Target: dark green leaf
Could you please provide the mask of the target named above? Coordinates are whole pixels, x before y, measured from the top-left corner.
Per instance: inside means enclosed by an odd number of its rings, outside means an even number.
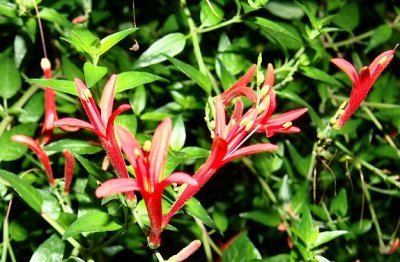
[[[57,153],[62,153],[64,149],[69,149],[72,153],[81,155],[84,154],[93,154],[101,151],[102,149],[101,147],[97,146],[91,144],[86,141],[74,139],[64,139],[53,142],[45,146],[44,148],[48,154],[49,155],[51,155]]]
[[[210,94],[210,93],[212,86],[210,81],[207,76],[201,73],[198,69],[177,59],[167,56],[168,60],[172,63],[180,70],[191,79],[198,85],[208,94]]]
[[[392,28],[388,25],[385,24],[380,26],[375,29],[370,40],[366,49],[365,50],[366,53],[374,49],[380,45],[388,41],[392,35]]]
[[[63,235],[63,239],[82,233],[90,233],[99,232],[114,231],[120,229],[122,226],[114,220],[108,213],[100,212],[90,212],[85,214],[80,217],[74,222],[69,226]]]
[[[258,222],[266,226],[273,227],[277,227],[279,224],[281,220],[278,212],[274,211],[270,212],[260,211],[248,211],[250,212],[245,212],[240,214],[240,217]]]
[[[137,30],[139,28],[130,28],[125,30],[117,32],[102,39],[101,38],[100,45],[100,54],[98,55],[101,55],[108,51],[108,50],[126,37]]]
[[[342,86],[342,84],[337,80],[333,77],[324,71],[321,70],[314,67],[308,67],[302,67],[301,69],[303,74],[308,77],[313,79],[328,83],[336,86]]]
[[[105,181],[109,179],[113,178],[113,175],[105,171],[98,166],[97,166],[93,163],[87,159],[79,155],[75,154],[74,156],[86,170],[90,175],[91,175],[97,180],[101,182]]]
[[[98,66],[95,65],[90,62],[86,62],[84,65],[84,73],[87,87],[90,88],[92,87],[105,76],[108,70],[106,67]]]
[[[261,17],[253,17],[255,18],[251,18],[250,21],[260,26],[265,30],[271,31],[269,30],[271,30],[277,33],[280,33],[285,35],[297,41],[302,42],[296,36],[289,31],[284,28],[277,23],[271,20]]]
[[[215,223],[208,214],[207,212],[198,200],[194,198],[192,198],[185,204],[184,209],[189,215],[194,217],[198,219],[211,228],[219,232],[220,231],[216,224]]]
[[[331,204],[330,207],[330,212],[342,217],[346,215],[348,208],[347,198],[346,191],[343,187],[339,192],[339,194],[333,199]]]
[[[347,231],[341,230],[337,230],[335,231],[331,231],[321,232],[319,233],[317,238],[313,244],[312,247],[314,248],[319,246],[336,238],[343,235],[347,234]]]
[[[17,67],[13,58],[6,56],[2,55],[4,56],[0,56],[0,73],[1,71],[0,78],[0,96],[6,99],[8,99],[14,96],[20,89],[22,85],[21,77]]]
[[[206,27],[211,26],[217,24],[223,20],[224,12],[215,2],[207,1],[209,2],[203,1],[202,1],[200,5],[201,7],[200,15],[200,19],[202,24],[202,26]]]
[[[304,14],[303,10],[297,5],[295,3],[289,2],[274,1],[270,1],[266,4],[265,9],[266,9],[274,15],[281,18],[289,20],[303,18]]]
[[[62,260],[64,253],[65,246],[65,242],[61,240],[57,234],[53,234],[53,235],[42,243],[36,250],[30,260],[30,262],[53,262],[62,261]]]
[[[185,127],[182,116],[180,115],[176,118],[171,135],[170,146],[172,150],[177,151],[181,150],[183,148],[186,138],[186,134]]]
[[[130,104],[132,108],[132,109],[136,115],[140,115],[144,109],[146,105],[146,101],[147,97],[146,96],[146,92],[144,86],[141,85],[136,88],[134,93],[130,97]]]
[[[124,72],[117,75],[116,88],[115,92],[117,93],[121,92],[125,90],[132,89],[138,86],[154,82],[155,81],[161,80],[166,81],[165,79],[156,75],[149,73],[143,72],[132,71],[128,72]]]
[[[24,123],[34,123],[38,122],[41,118],[44,112],[44,97],[43,93],[35,93],[31,98],[25,106],[22,111],[18,118],[19,122]]]
[[[223,254],[222,261],[225,262],[246,262],[253,259],[261,259],[261,255],[257,249],[247,236],[246,233],[242,233],[241,235],[234,240]]]
[[[0,151],[0,161],[11,161],[16,160],[23,156],[28,151],[28,147],[20,143],[15,142],[11,140],[11,136],[16,135],[25,135],[30,137],[34,134],[36,126],[35,124],[30,123],[28,124],[23,124],[15,126],[10,130],[4,133],[0,138],[0,144],[2,148]]]
[[[31,84],[36,84],[40,86],[47,87],[51,88],[58,91],[70,94],[77,96],[78,95],[73,81],[64,80],[52,79],[29,79],[27,82]]]
[[[165,54],[172,57],[178,54],[184,49],[186,42],[186,36],[181,33],[171,33],[159,39],[150,46],[139,58],[134,65],[136,69],[137,68],[146,67],[166,60]]]
[[[336,14],[332,20],[336,25],[346,30],[351,31],[356,28],[359,24],[360,20],[359,7],[357,3],[355,2],[349,2],[340,9],[339,13]]]
[[[41,9],[40,14],[40,18],[48,21],[62,26],[67,29],[73,28],[72,27],[72,23],[62,14],[61,14],[55,10],[50,8],[45,7]]]
[[[26,203],[39,214],[41,213],[43,200],[41,196],[37,190],[27,182],[25,180],[21,179],[16,175],[10,172],[0,169],[0,183],[4,185],[11,186]]]

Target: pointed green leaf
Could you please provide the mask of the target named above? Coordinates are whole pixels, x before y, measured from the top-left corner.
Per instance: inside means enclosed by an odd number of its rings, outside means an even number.
[[[28,147],[20,143],[15,142],[11,140],[11,136],[19,134],[28,136],[32,136],[34,133],[36,128],[36,124],[29,123],[27,124],[23,124],[12,127],[9,131],[5,132],[0,138],[0,143],[2,150],[0,150],[0,161],[11,161],[16,160],[22,157],[28,151]]]
[[[339,192],[339,194],[333,199],[331,204],[330,207],[330,213],[333,213],[339,216],[343,217],[346,215],[348,208],[347,198],[346,191],[343,187]]]
[[[67,18],[67,17],[53,9],[45,7],[42,7],[40,13],[40,18],[47,21],[60,25],[67,29],[69,29],[73,27],[73,25]]]
[[[75,154],[74,155],[74,156],[86,170],[90,175],[91,175],[97,180],[101,182],[114,178],[112,174],[105,171],[98,166],[97,166],[92,162],[85,158],[79,155]]]
[[[261,259],[261,255],[260,253],[248,237],[246,233],[243,233],[232,242],[224,253],[223,252],[222,262],[245,262],[253,260]]]
[[[365,50],[365,53],[367,53],[380,45],[388,41],[392,35],[393,30],[392,29],[390,26],[385,24],[380,26],[375,29],[371,37],[367,47]]]
[[[130,28],[119,32],[117,32],[102,39],[101,38],[100,45],[100,54],[98,55],[101,55],[108,51],[108,50],[126,37],[137,30],[139,28]]]
[[[223,20],[224,12],[215,2],[207,1],[201,1],[200,19],[202,24],[201,25],[205,27],[215,25],[219,23]]]
[[[30,260],[30,262],[49,262],[62,261],[64,254],[65,245],[66,245],[64,241],[61,240],[57,234],[53,234],[38,247],[33,254]]]
[[[105,76],[108,70],[106,67],[98,66],[95,65],[90,62],[86,62],[84,65],[84,73],[87,87],[90,88],[92,87]]]
[[[177,151],[181,150],[183,148],[186,138],[186,134],[185,127],[183,119],[181,115],[179,115],[176,119],[174,125],[171,135],[171,137],[170,146],[172,150]]]
[[[181,33],[172,33],[163,37],[152,44],[139,58],[134,65],[135,68],[146,67],[166,60],[165,54],[172,57],[180,53],[184,49],[186,42],[186,36]]]
[[[195,198],[192,198],[185,204],[184,209],[189,215],[198,219],[208,226],[212,229],[217,230],[215,231],[220,232],[220,230],[204,208],[199,201]]]
[[[73,95],[78,96],[75,86],[74,82],[72,81],[67,80],[49,79],[30,79],[26,81],[31,84],[35,84],[44,87],[48,87],[61,92],[67,93]]]
[[[269,20],[265,18],[259,17],[253,17],[255,18],[251,18],[250,21],[260,26],[261,26],[262,29],[270,31],[272,30],[272,31],[283,34],[299,42],[302,42],[296,36],[277,23],[273,21]]]
[[[65,232],[62,237],[64,239],[82,233],[90,233],[99,232],[114,231],[120,229],[122,226],[114,220],[108,213],[100,212],[92,212],[85,214],[80,217],[69,226]]]
[[[314,67],[302,67],[301,70],[303,74],[304,75],[310,78],[324,82],[330,84],[341,87],[343,85],[337,80],[333,77],[327,73],[321,70]]]
[[[25,180],[21,179],[16,175],[10,172],[0,169],[0,183],[4,185],[11,186],[26,203],[39,214],[41,213],[42,205],[43,201],[41,196],[37,190],[27,182]]]
[[[132,109],[136,115],[140,115],[145,108],[146,104],[146,100],[147,98],[145,89],[143,85],[141,85],[136,88],[134,93],[132,94],[131,95],[129,100],[131,105]]]
[[[317,238],[312,245],[312,248],[315,248],[336,238],[343,235],[347,234],[348,232],[344,230],[337,230],[335,231],[331,231],[323,232],[319,233]]]
[[[279,224],[281,220],[280,219],[279,213],[275,211],[269,212],[257,210],[246,212],[240,214],[240,217],[258,222],[266,226],[273,227],[277,227]]]
[[[68,149],[72,152],[70,153],[79,154],[93,154],[99,152],[103,150],[102,147],[93,145],[89,143],[86,141],[74,139],[63,139],[51,143],[45,146],[44,148],[48,155],[51,155],[57,153],[61,153],[64,149]]]
[[[150,73],[133,71],[128,71],[130,72],[124,72],[117,75],[116,88],[115,93],[117,93],[130,89],[132,89],[138,86],[150,83],[159,80],[168,81],[163,78],[156,75]]]
[[[6,99],[8,99],[14,96],[20,89],[22,85],[21,77],[17,67],[13,58],[5,56],[0,56],[0,73],[1,71],[0,78],[0,96]]]
[[[192,66],[177,59],[167,56],[168,60],[172,63],[180,70],[191,79],[204,90],[208,94],[210,94],[212,86],[210,81],[208,77],[201,73],[199,70]]]
[[[97,63],[100,51],[100,40],[88,30],[81,25],[75,25],[71,33],[71,34],[70,38],[61,38],[64,40],[68,42],[74,46],[77,50],[90,56],[93,61],[93,63]]]

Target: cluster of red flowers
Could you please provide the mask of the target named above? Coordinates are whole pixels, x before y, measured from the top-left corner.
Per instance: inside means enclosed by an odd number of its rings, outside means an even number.
[[[124,192],[128,200],[133,200],[135,191],[139,192],[144,200],[150,221],[149,246],[156,248],[161,244],[161,232],[169,223],[173,215],[177,213],[187,201],[197,193],[204,185],[222,166],[239,157],[262,152],[269,152],[277,150],[277,146],[270,143],[247,144],[249,139],[254,133],[265,133],[266,137],[270,137],[278,133],[295,133],[301,131],[292,122],[308,111],[304,107],[275,116],[276,98],[273,87],[274,83],[274,67],[269,63],[265,81],[257,84],[257,91],[250,87],[250,83],[258,68],[254,64],[233,86],[213,99],[210,105],[212,109],[214,119],[210,122],[213,142],[210,155],[204,164],[197,170],[193,176],[182,172],[175,172],[166,177],[164,171],[167,159],[169,143],[171,138],[172,121],[168,118],[161,122],[155,131],[152,141],[146,141],[142,147],[136,139],[127,129],[119,126],[115,127],[114,121],[118,114],[131,108],[128,104],[121,105],[113,112],[113,107],[116,76],[111,76],[104,89],[99,108],[93,98],[90,91],[81,80],[75,78],[75,83],[79,97],[90,122],[72,118],[57,119],[55,107],[52,103],[55,94],[46,93],[46,108],[45,121],[42,131],[42,142],[47,143],[50,139],[54,126],[67,130],[83,128],[94,132],[98,137],[116,171],[118,178],[109,180],[100,185],[96,192],[97,198]],[[376,58],[370,66],[362,68],[359,75],[350,63],[342,59],[336,58],[331,61],[348,74],[354,85],[347,106],[336,123],[337,127],[342,127],[360,105],[376,80],[392,59],[395,49],[383,53]],[[14,140],[25,144],[35,151],[43,163],[51,186],[55,183],[51,170],[50,161],[38,141],[22,136],[14,136]],[[162,200],[164,189],[171,184],[186,184],[168,212],[163,215],[162,208]],[[68,191],[73,171],[73,156],[66,150],[66,173],[70,174],[65,183]],[[122,150],[135,173],[135,178],[130,178],[126,166]],[[243,98],[251,102],[251,106],[245,109]],[[117,142],[117,135],[120,142],[121,147]],[[48,78],[48,70],[44,74]]]

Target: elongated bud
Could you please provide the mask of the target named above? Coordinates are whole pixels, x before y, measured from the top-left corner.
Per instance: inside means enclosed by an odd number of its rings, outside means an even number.
[[[43,71],[50,70],[51,70],[51,64],[49,60],[50,59],[44,58],[42,58],[40,64]]]

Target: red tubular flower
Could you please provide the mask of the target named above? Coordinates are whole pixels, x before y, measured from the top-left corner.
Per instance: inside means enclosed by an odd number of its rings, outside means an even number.
[[[53,177],[53,174],[49,158],[47,154],[43,149],[39,143],[35,140],[27,136],[21,135],[14,135],[11,137],[13,141],[18,142],[27,146],[37,155],[39,159],[42,163],[46,172],[48,179],[50,185],[53,186],[55,185],[55,181]]]
[[[126,104],[121,105],[112,113],[116,79],[116,75],[112,75],[106,84],[103,91],[100,104],[100,111],[90,91],[82,81],[78,79],[74,80],[80,100],[89,119],[90,123],[78,119],[70,118],[65,118],[55,121],[55,126],[65,128],[77,128],[84,128],[93,132],[97,135],[119,177],[128,178],[128,174],[123,157],[116,140],[114,126],[115,118],[124,111],[130,109],[130,105]],[[126,195],[131,199],[133,198],[133,194]]]
[[[63,192],[65,193],[63,194],[69,194],[70,188],[70,187],[72,180],[75,164],[75,160],[72,154],[68,149],[64,149],[63,152],[63,153],[65,160],[64,177],[65,183]]]
[[[197,181],[187,174],[182,172],[175,172],[164,179],[164,173],[171,133],[172,124],[171,119],[167,118],[157,127],[151,142],[147,140],[142,148],[135,137],[131,135],[129,131],[121,127],[116,128],[120,140],[122,149],[135,172],[136,179],[126,178],[118,178],[109,180],[103,183],[96,191],[96,197],[102,197],[119,193],[123,193],[135,191],[139,191],[144,199],[150,221],[151,230],[148,238],[150,247],[155,248],[159,246],[161,241],[160,236],[162,229],[162,195],[165,188],[174,183],[181,184],[186,183],[193,186],[197,186]]]
[[[338,120],[336,124],[340,129],[355,112],[358,108],[367,95],[373,85],[382,72],[386,68],[393,58],[396,47],[394,49],[386,51],[381,54],[374,59],[372,63],[368,66],[362,67],[358,74],[357,74],[356,70],[352,64],[345,60],[340,58],[335,58],[330,61],[333,63],[346,73],[352,81],[353,85],[349,100],[344,111],[344,112]]]
[[[56,102],[55,94],[53,89],[46,87],[45,90],[45,109],[44,120],[40,136],[42,144],[46,144],[50,141],[53,134],[54,125],[54,121],[57,119]],[[51,62],[46,58],[41,59],[41,67],[44,73],[45,79],[51,79],[52,77]]]
[[[277,150],[278,146],[268,143],[264,143],[242,146],[255,132],[265,132],[268,138],[276,133],[290,133],[299,132],[300,129],[292,125],[292,121],[296,119],[306,112],[307,108],[296,109],[275,117],[270,117],[274,112],[276,107],[275,94],[272,87],[274,83],[274,73],[273,66],[269,64],[266,78],[259,91],[257,92],[247,86],[251,80],[256,71],[256,67],[254,64],[244,76],[237,81],[231,88],[215,98],[214,102],[215,114],[215,127],[212,136],[214,140],[212,146],[211,153],[205,164],[201,166],[193,177],[197,180],[198,186],[188,186],[177,199],[168,213],[163,216],[163,227],[167,226],[172,217],[212,176],[220,167],[233,160],[239,157],[252,154]],[[233,111],[227,124],[226,120],[226,109],[235,98],[235,102]],[[254,104],[244,113],[244,105],[241,99],[241,95],[246,97]]]

